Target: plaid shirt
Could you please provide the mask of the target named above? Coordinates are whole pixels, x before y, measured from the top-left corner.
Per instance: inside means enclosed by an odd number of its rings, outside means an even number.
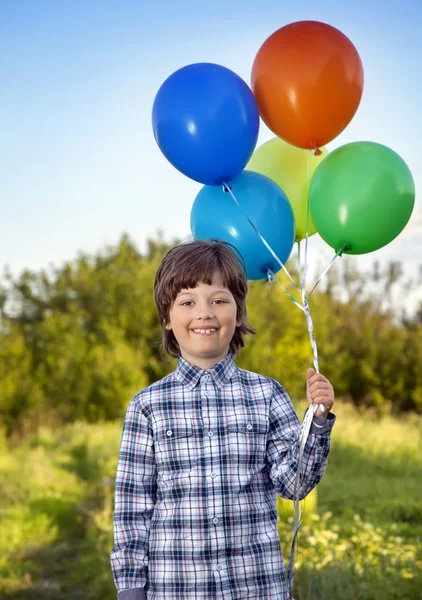
[[[138,393],[129,404],[124,424],[116,479],[114,525],[115,544],[111,553],[111,562],[119,600],[288,600],[289,594],[277,527],[276,494],[292,499],[297,465],[300,425],[290,399],[280,384],[273,379],[238,368],[230,354],[206,371],[180,358],[175,371]],[[330,413],[326,422],[314,420],[304,453],[300,494],[302,499],[318,484],[326,467],[330,444],[330,433],[336,417]]]

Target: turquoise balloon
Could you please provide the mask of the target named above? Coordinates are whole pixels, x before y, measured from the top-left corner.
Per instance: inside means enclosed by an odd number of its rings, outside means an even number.
[[[337,253],[356,254],[365,254],[376,250],[390,243],[405,227],[412,213],[415,200],[415,187],[412,175],[404,160],[394,151],[383,145],[371,142],[354,142],[338,148],[327,156],[317,169],[311,181],[309,203],[311,216],[319,234]]]
[[[289,257],[295,240],[295,231],[293,211],[285,194],[274,182],[265,176],[251,171],[244,171],[240,175],[229,183],[232,192],[240,206],[236,202],[228,191],[224,191],[223,187],[204,186],[198,194],[192,207],[190,220],[192,234],[195,239],[218,239],[232,244],[242,255],[246,264],[248,278],[252,280],[266,279],[268,270],[277,272],[282,268],[248,220],[248,217],[281,262],[285,264]]]

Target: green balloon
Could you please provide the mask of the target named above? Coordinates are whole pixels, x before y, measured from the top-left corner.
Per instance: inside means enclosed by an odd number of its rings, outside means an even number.
[[[330,153],[318,167],[312,179],[310,189],[310,213],[319,234],[337,253],[362,254],[374,251],[390,243],[403,229],[411,216],[415,199],[415,187],[412,175],[407,165],[399,155],[384,145],[371,142],[355,142],[343,146]]]

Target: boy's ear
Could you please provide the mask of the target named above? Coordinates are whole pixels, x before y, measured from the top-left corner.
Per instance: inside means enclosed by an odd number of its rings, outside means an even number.
[[[165,328],[166,330],[170,330],[172,329],[171,322],[170,324],[169,322],[165,324]]]

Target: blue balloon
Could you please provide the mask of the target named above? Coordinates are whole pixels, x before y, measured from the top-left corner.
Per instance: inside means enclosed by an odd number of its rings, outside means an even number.
[[[154,135],[161,150],[170,163],[187,176],[205,185],[217,185],[232,179],[241,173],[253,153],[257,140],[259,128],[259,114],[254,95],[246,83],[234,72],[222,66],[209,63],[199,63],[186,66],[173,73],[161,86],[154,101],[152,116]]]
[[[265,176],[251,171],[245,171],[228,185],[240,206],[239,207],[228,191],[224,191],[223,186],[219,187],[204,186],[197,195],[192,208],[190,220],[192,234],[195,239],[218,239],[233,244],[242,255],[246,263],[248,278],[252,280],[266,279],[268,269],[276,273],[281,269],[280,265],[265,245],[249,221],[250,220],[283,264],[288,260],[294,243],[295,233],[293,210],[284,192],[271,180]]]

